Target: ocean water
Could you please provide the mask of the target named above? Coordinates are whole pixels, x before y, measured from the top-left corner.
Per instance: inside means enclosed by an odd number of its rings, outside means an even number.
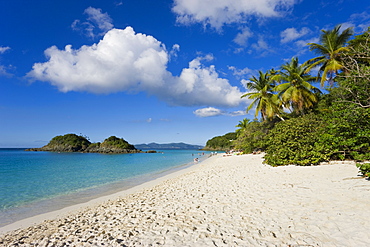
[[[195,150],[163,150],[157,153],[117,154],[73,153],[33,152],[24,151],[24,149],[0,149],[0,227],[24,218],[59,209],[68,206],[88,201],[95,198],[129,188],[142,183],[194,164],[194,158],[204,159],[209,156],[209,152],[202,152]]]

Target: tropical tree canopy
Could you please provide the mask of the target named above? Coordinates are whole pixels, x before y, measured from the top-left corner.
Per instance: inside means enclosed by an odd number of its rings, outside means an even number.
[[[238,133],[246,129],[249,123],[249,119],[246,118],[241,121],[239,121],[239,124],[234,127],[236,127],[240,128],[235,131]]]
[[[254,107],[256,107],[255,117],[260,113],[263,120],[271,119],[280,112],[280,110],[276,95],[274,95],[273,90],[275,83],[271,80],[271,76],[277,72],[273,71],[269,71],[265,73],[259,70],[259,75],[257,79],[254,75],[246,85],[250,92],[243,95],[242,97],[248,97],[248,99],[253,99],[252,103],[248,106],[247,111],[248,112]]]
[[[310,83],[317,81],[316,78],[312,76],[307,73],[307,64],[300,65],[297,57],[291,59],[291,61],[283,65],[280,73],[271,78],[281,83],[274,88],[274,91],[278,92],[278,96],[280,99],[283,106],[287,108],[296,113],[304,113],[304,110],[313,107],[318,101],[317,93],[318,95],[321,91]]]
[[[345,45],[353,34],[353,28],[347,28],[340,33],[341,25],[337,25],[334,29],[330,30],[322,30],[322,33],[320,37],[320,44],[314,43],[308,43],[309,49],[319,55],[319,56],[311,59],[306,62],[308,65],[306,73],[307,72],[320,65],[318,77],[322,76],[321,77],[321,86],[324,86],[325,81],[329,81],[330,85],[332,85],[335,76],[339,71],[343,69],[342,56],[343,53],[348,51],[348,49]]]

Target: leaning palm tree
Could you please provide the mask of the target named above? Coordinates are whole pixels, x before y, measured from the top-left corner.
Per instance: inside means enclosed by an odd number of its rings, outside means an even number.
[[[239,133],[246,129],[247,129],[247,127],[249,123],[249,119],[245,118],[241,121],[239,121],[239,124],[234,127],[238,127],[238,130],[237,128],[236,133]]]
[[[311,108],[318,100],[317,94],[321,93],[319,89],[311,85],[311,83],[316,81],[316,78],[312,76],[307,73],[307,64],[300,65],[297,58],[292,58],[290,62],[288,62],[282,66],[280,73],[272,77],[271,79],[281,83],[274,88],[275,91],[278,92],[278,96],[281,100],[281,104],[285,107],[298,114],[303,114],[305,109]]]
[[[322,76],[321,77],[321,86],[324,86],[325,81],[329,81],[330,85],[332,84],[335,76],[343,67],[341,57],[344,52],[348,51],[348,48],[345,46],[350,37],[353,35],[353,28],[348,28],[344,30],[340,33],[341,25],[337,25],[333,30],[322,30],[322,34],[320,38],[320,44],[312,43],[308,43],[309,49],[320,56],[310,59],[305,63],[308,65],[306,73],[307,72],[320,65],[318,77]]]
[[[255,117],[260,113],[263,120],[271,119],[280,112],[279,105],[276,97],[273,93],[273,89],[275,85],[271,78],[272,73],[275,74],[275,71],[269,71],[265,73],[259,70],[259,78],[253,76],[250,80],[246,85],[246,88],[252,91],[241,96],[243,97],[248,97],[248,99],[253,99],[252,103],[248,106],[247,111],[248,112],[254,107],[256,107]]]

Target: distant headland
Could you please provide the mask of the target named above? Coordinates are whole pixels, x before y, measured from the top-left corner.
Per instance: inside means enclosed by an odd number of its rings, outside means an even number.
[[[102,142],[92,143],[85,137],[80,135],[72,134],[66,134],[66,135],[54,137],[48,144],[40,148],[34,148],[26,149],[26,151],[40,151],[63,152],[71,152],[94,153],[116,154],[129,153],[143,153],[143,151],[136,149],[134,145],[130,144],[122,138],[119,138],[115,136],[112,136],[106,139]],[[157,151],[145,151],[151,153]]]
[[[87,137],[81,135],[71,134],[56,136],[50,140],[48,144],[40,148],[30,148],[25,151],[38,151],[61,152],[70,152],[93,153],[118,154],[129,153],[156,153],[152,150],[168,150],[172,149],[185,150],[199,150],[204,147],[199,145],[194,145],[183,143],[176,143],[160,144],[156,143],[142,144],[132,145],[122,138],[119,138],[115,136],[111,136],[103,141],[104,142],[91,143]],[[143,149],[148,151],[142,151]]]
[[[180,142],[182,143],[176,143],[160,144],[156,143],[142,144],[136,144],[135,147],[139,149],[160,149],[162,150],[168,149],[191,150],[196,150],[201,149],[204,147],[199,145],[193,145],[184,143]]]

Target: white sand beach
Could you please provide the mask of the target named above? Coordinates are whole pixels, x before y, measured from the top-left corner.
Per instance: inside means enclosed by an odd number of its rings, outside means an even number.
[[[370,246],[370,213],[368,209],[370,202],[370,181],[358,176],[358,170],[354,164],[344,163],[307,167],[288,166],[275,168],[262,164],[263,154],[256,155],[224,156],[214,156],[195,166],[121,193],[87,203],[12,224],[0,229],[0,246],[337,246]]]

